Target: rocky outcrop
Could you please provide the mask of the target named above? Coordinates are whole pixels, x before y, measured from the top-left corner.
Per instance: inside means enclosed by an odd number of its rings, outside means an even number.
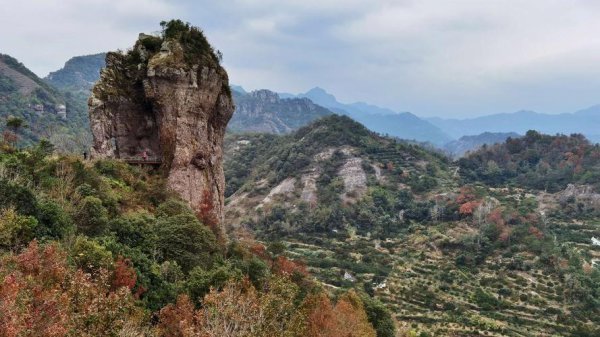
[[[347,202],[362,197],[366,191],[367,185],[367,177],[365,172],[362,167],[363,162],[362,158],[354,157],[349,157],[340,169],[339,174],[342,178],[344,183],[344,194],[341,198]]]
[[[306,125],[315,120],[325,116],[333,114],[330,110],[315,104],[307,98],[287,98],[281,99],[277,93],[264,89],[247,93],[235,92],[234,97],[236,104],[236,109],[233,117],[228,127],[232,132],[255,132],[279,134],[286,134]]]
[[[94,86],[89,102],[90,122],[94,140],[92,153],[93,157],[118,158],[131,161],[146,158],[150,161],[160,163],[161,170],[167,178],[169,188],[176,192],[189,203],[204,223],[211,226],[222,234],[220,223],[223,217],[224,197],[223,151],[222,146],[225,129],[234,109],[226,71],[219,65],[219,58],[200,31],[193,27],[185,26],[181,31],[165,30],[172,35],[159,37],[141,34],[133,49],[127,53],[113,52],[106,55],[106,68],[102,72],[100,81]]]

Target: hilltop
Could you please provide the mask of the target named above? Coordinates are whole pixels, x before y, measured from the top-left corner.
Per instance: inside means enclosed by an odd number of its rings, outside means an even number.
[[[89,91],[100,78],[100,70],[106,66],[105,57],[106,59],[106,53],[98,53],[98,54],[79,56],[74,57],[70,59],[65,63],[64,67],[56,71],[50,73],[43,79],[53,86],[62,90],[77,91]]]
[[[517,138],[521,136],[515,132],[501,133],[485,132],[478,135],[463,136],[457,140],[446,143],[442,148],[454,158],[459,158],[465,155],[467,152],[477,150],[483,146],[492,145],[505,142],[507,138]]]
[[[566,188],[568,184],[588,184],[598,187],[598,178],[600,174],[600,148],[597,144],[593,145],[581,134],[549,136],[530,130],[524,137],[516,138],[508,138],[505,142],[479,149],[468,156],[459,160],[461,175],[471,182],[480,181],[493,186],[501,186],[510,185],[516,187],[529,188],[554,192]]]

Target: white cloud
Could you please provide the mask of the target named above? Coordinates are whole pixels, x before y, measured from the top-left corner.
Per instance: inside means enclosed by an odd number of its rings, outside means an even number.
[[[0,20],[4,28],[0,38],[0,51],[16,57],[41,76],[46,75],[49,71],[58,69],[68,58],[77,55],[94,53],[128,47],[140,31],[151,29],[158,30],[158,23],[161,19],[175,14],[175,7],[165,0],[37,0],[16,1],[8,0],[0,0],[0,5],[4,10],[0,12]]]

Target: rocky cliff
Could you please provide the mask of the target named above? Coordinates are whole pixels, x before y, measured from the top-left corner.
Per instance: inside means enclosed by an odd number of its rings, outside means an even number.
[[[316,119],[333,114],[330,110],[316,104],[307,98],[280,98],[277,93],[264,89],[246,93],[241,92],[234,89],[234,96],[236,104],[236,109],[232,119],[228,126],[231,131],[236,132],[255,132],[279,134],[285,134],[296,130],[303,126],[307,125]]]
[[[220,223],[223,217],[224,197],[224,179],[222,161],[222,146],[225,129],[234,109],[226,72],[220,65],[220,54],[211,47],[200,30],[178,21],[164,22],[162,36],[141,35],[133,48],[126,53],[114,52],[107,54],[105,68],[98,83],[94,87],[89,102],[90,122],[94,140],[91,156],[117,158],[132,161],[147,159],[159,163],[162,171],[167,178],[169,188],[176,192],[189,203],[203,222],[222,234]]]

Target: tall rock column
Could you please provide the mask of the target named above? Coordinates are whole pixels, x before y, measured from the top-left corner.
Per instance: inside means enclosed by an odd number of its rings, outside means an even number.
[[[200,31],[193,27],[185,26],[178,32],[169,34],[168,30],[160,37],[141,34],[133,49],[127,53],[108,53],[107,66],[93,90],[89,101],[91,126],[94,139],[92,154],[97,157],[109,157],[129,160],[146,156],[159,159],[169,187],[187,201],[202,221],[213,228],[218,236],[225,238],[222,224],[224,204],[223,141],[226,126],[234,110],[226,71],[219,65],[219,58]]]

